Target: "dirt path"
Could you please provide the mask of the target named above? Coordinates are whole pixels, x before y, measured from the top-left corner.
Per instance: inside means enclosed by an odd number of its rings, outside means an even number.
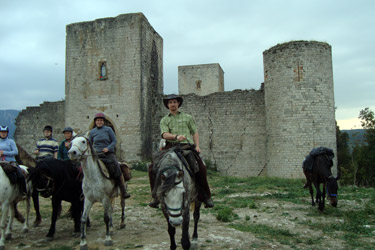
[[[348,249],[341,238],[324,235],[323,230],[312,230],[309,224],[316,223],[328,223],[339,218],[324,216],[311,216],[307,214],[315,213],[317,209],[309,206],[309,197],[306,196],[306,204],[298,204],[279,200],[269,199],[261,200],[256,209],[244,208],[238,208],[233,211],[238,217],[231,223],[217,220],[215,213],[211,213],[206,209],[202,207],[198,232],[199,236],[198,249],[216,250],[225,249],[241,250],[252,249]],[[148,182],[145,175],[132,180],[129,186],[132,197],[126,201],[126,229],[119,229],[120,208],[118,199],[114,205],[114,231],[112,237],[114,246],[104,247],[105,226],[103,219],[103,210],[101,204],[94,204],[90,216],[92,225],[87,233],[89,249],[102,250],[132,249],[159,250],[169,249],[169,237],[167,231],[167,224],[160,209],[149,208],[146,204],[149,200],[149,191]],[[79,249],[79,238],[72,238],[73,226],[73,221],[63,215],[70,208],[68,203],[63,203],[63,214],[58,221],[54,240],[50,242],[45,242],[45,236],[48,232],[51,212],[50,200],[41,198],[42,224],[37,228],[30,228],[30,232],[26,234],[21,234],[22,224],[15,222],[13,228],[13,239],[6,241],[6,249],[17,249],[66,250]],[[234,229],[233,224],[239,225],[243,224],[266,229],[266,233]],[[278,234],[286,232],[286,242],[272,238],[272,233]],[[182,249],[180,244],[181,228],[177,228],[176,240],[178,249]],[[235,197],[252,197],[250,193],[230,194]],[[191,217],[190,230],[191,235],[193,222]],[[36,217],[32,210],[31,221]],[[20,205],[20,209],[24,210],[24,205]],[[342,205],[346,201],[340,201]]]

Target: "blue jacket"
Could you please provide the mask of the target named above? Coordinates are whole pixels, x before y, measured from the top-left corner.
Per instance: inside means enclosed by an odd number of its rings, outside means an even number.
[[[114,153],[117,140],[112,128],[111,128],[107,126],[104,126],[100,128],[96,127],[91,130],[89,135],[89,139],[97,153],[101,153],[104,148],[108,148],[108,152]]]
[[[1,138],[0,141],[0,150],[4,151],[3,152],[3,154],[0,158],[1,158],[0,160],[9,162],[16,161],[15,158],[16,155],[18,155],[18,150],[15,142],[13,141],[15,140],[9,139],[8,137],[4,139]]]

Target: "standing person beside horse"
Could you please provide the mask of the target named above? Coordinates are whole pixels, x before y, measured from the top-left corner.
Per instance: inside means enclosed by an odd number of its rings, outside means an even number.
[[[12,139],[8,138],[9,130],[10,129],[6,126],[0,126],[0,158],[2,162],[7,162],[12,166],[14,167],[16,171],[14,171],[17,183],[19,187],[20,192],[23,196],[26,195],[26,181],[23,173],[21,169],[18,165],[16,161],[15,156],[18,155],[18,150],[16,144]]]
[[[186,158],[191,168],[200,168],[195,171],[195,179],[198,192],[198,199],[205,204],[205,208],[211,208],[215,205],[212,200],[209,186],[207,180],[207,170],[205,165],[199,155],[201,151],[199,144],[199,136],[194,119],[191,115],[178,111],[183,102],[183,98],[172,94],[163,99],[164,106],[169,110],[169,114],[162,118],[160,122],[161,137],[166,140],[166,146],[162,149],[165,150],[177,145],[192,151]],[[155,177],[154,164],[149,165],[149,175],[151,190],[153,191],[155,186]],[[153,200],[149,203],[149,207],[157,208],[159,204],[156,194],[152,192],[152,196]]]
[[[100,159],[104,162],[108,169],[111,178],[115,180],[116,184],[120,189],[123,198],[126,199],[130,197],[130,194],[127,193],[125,186],[125,181],[118,161],[114,152],[117,140],[115,134],[111,128],[104,125],[106,119],[104,113],[97,113],[94,118],[95,127],[90,130],[89,136],[89,140]]]
[[[65,139],[62,141],[61,142],[58,149],[58,154],[57,159],[62,160],[69,160],[68,151],[70,147],[71,142],[73,139],[75,135],[75,134],[72,128],[71,127],[67,127],[65,128],[64,128],[63,132]]]
[[[48,158],[53,158],[57,159],[58,150],[59,146],[57,141],[52,137],[52,132],[53,130],[51,126],[47,125],[43,128],[44,138],[40,139],[37,143],[36,148],[34,154],[37,155],[37,161],[39,161]]]

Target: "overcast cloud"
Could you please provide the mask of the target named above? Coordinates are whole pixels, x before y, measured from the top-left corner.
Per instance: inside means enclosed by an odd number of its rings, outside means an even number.
[[[293,40],[315,40],[329,43],[332,47],[336,110],[336,119],[342,121],[339,126],[345,126],[343,121],[356,118],[362,108],[369,107],[375,111],[375,1],[369,0],[350,1],[346,0],[313,0],[309,1],[295,0],[262,0],[257,1],[239,0],[196,0],[180,1],[176,0],[142,1],[109,0],[105,1],[90,0],[63,0],[57,1],[41,0],[37,1],[19,0],[7,1],[3,0],[1,4],[0,41],[1,54],[0,59],[1,88],[0,109],[24,109],[28,106],[37,106],[45,101],[57,101],[65,98],[65,28],[68,24],[108,17],[113,17],[127,13],[143,12],[153,27],[164,38],[164,93],[178,93],[178,66],[211,63],[219,63],[225,72],[225,91],[237,89],[258,89],[263,81],[263,61],[262,52],[275,45]],[[347,128],[355,126],[351,123]]]

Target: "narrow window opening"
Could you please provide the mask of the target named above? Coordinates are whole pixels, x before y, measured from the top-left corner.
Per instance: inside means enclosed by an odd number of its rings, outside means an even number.
[[[104,80],[108,79],[108,72],[107,68],[106,61],[103,61],[99,62],[99,80]]]
[[[201,89],[201,83],[202,81],[201,80],[197,80],[196,83],[196,89]]]

